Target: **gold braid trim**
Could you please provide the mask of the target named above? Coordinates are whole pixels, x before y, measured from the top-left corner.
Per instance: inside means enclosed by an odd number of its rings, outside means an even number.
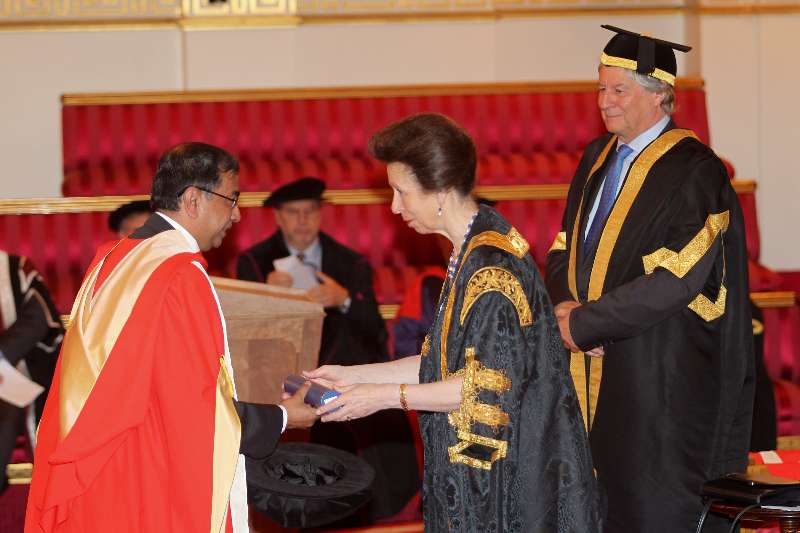
[[[447,340],[452,320],[452,312],[455,301],[455,287],[461,271],[469,256],[474,249],[481,246],[493,246],[508,252],[519,258],[524,257],[529,250],[529,244],[513,226],[506,235],[493,231],[483,232],[470,239],[458,269],[450,285],[441,334],[440,351],[440,366],[442,379],[447,378]]]
[[[700,294],[687,306],[706,321],[710,322],[720,317],[725,313],[727,290],[726,286],[721,284],[717,299],[715,302],[710,301],[705,295]]]
[[[461,463],[474,468],[487,470],[491,470],[492,464],[498,460],[506,457],[508,445],[506,441],[499,440],[486,437],[467,432],[459,432],[458,437],[460,440],[456,445],[448,447],[448,453],[451,463]],[[483,460],[467,456],[461,453],[472,444],[476,444],[495,449],[489,460]]]
[[[500,394],[510,390],[512,382],[502,371],[485,368],[475,358],[475,348],[471,346],[465,350],[465,367],[455,374],[463,372],[462,395],[461,403],[457,411],[449,413],[448,420],[451,425],[456,428],[460,442],[448,449],[451,462],[460,462],[476,468],[491,469],[491,463],[506,456],[507,446],[506,441],[476,435],[471,432],[472,423],[481,423],[492,427],[495,431],[501,426],[509,425],[509,416],[501,408],[495,405],[481,403],[476,400],[480,389],[491,390]],[[480,460],[466,456],[461,453],[472,444],[479,444],[496,449],[490,461]]]
[[[507,298],[515,307],[521,327],[530,326],[533,322],[532,313],[522,286],[516,277],[508,270],[498,267],[485,267],[476,271],[469,280],[465,292],[464,302],[460,315],[460,325],[463,326],[466,318],[472,307],[481,296],[490,292],[499,292]]]
[[[421,349],[421,356],[427,356],[430,350],[430,335],[428,334],[427,333],[422,344]]]
[[[566,232],[562,231],[556,234],[556,236],[551,246],[548,251],[548,254],[557,251],[566,251],[567,248],[566,243]]]
[[[752,323],[753,333],[754,336],[762,335],[764,331],[764,326],[762,322],[756,319],[751,319]]]
[[[669,271],[678,278],[684,277],[709,250],[718,236],[726,232],[729,225],[729,210],[716,214],[709,214],[703,227],[679,253],[663,247],[648,255],[643,257],[644,270],[646,274],[650,274],[657,268],[663,268]],[[722,283],[716,302],[711,301],[701,293],[687,306],[706,321],[711,321],[722,316],[725,311],[727,292],[726,286]]]
[[[475,373],[474,379],[476,386],[482,389],[489,390],[498,393],[503,393],[511,389],[512,382],[505,374],[503,371],[483,367],[479,365],[479,369]]]
[[[612,67],[618,67],[636,71],[638,66],[637,61],[626,58],[612,56],[602,53],[600,60],[601,64]],[[656,67],[652,72],[647,75],[651,76],[665,82],[672,86],[675,86],[675,76],[670,73]]]
[[[568,283],[570,291],[575,301],[579,301],[577,286],[577,250],[579,229],[585,201],[587,200],[587,190],[589,186],[593,181],[595,173],[602,167],[606,160],[611,149],[615,144],[617,140],[617,136],[613,135],[603,149],[591,168],[584,185],[576,217],[574,221],[568,260]],[[578,387],[578,383],[576,383],[576,388]]]
[[[642,258],[646,275],[650,274],[658,267],[666,269],[677,277],[681,278],[685,276],[709,250],[719,234],[727,230],[729,223],[729,210],[720,213],[708,215],[703,227],[678,253],[663,247]]]

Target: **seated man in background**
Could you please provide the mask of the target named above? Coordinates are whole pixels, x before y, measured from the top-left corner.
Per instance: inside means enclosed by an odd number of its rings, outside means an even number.
[[[264,206],[274,208],[278,230],[265,240],[244,251],[237,261],[237,278],[245,280],[263,282],[274,285],[307,289],[310,297],[325,307],[326,315],[323,327],[320,358],[320,364],[359,364],[382,361],[388,357],[386,328],[379,313],[372,283],[372,269],[364,257],[336,241],[320,229],[320,204],[325,185],[320,179],[306,177],[280,187],[264,202]],[[299,264],[308,268],[316,277],[311,286],[299,278],[304,269],[295,268],[290,272],[276,268],[275,261],[294,255]]]
[[[387,332],[374,295],[372,268],[363,256],[341,244],[320,230],[322,194],[325,188],[324,182],[314,177],[305,177],[280,187],[264,202],[264,206],[274,208],[278,230],[269,237],[243,252],[237,260],[237,278],[245,280],[263,282],[274,285],[307,289],[309,297],[324,306],[326,314],[323,324],[319,363],[347,365],[388,361]],[[389,411],[343,424],[314,424],[311,434],[312,441],[332,446],[359,454],[375,468],[374,494],[365,517],[355,518],[338,526],[356,525],[390,516],[400,511],[419,487],[418,467],[409,424],[403,412]]]
[[[58,314],[41,277],[32,264],[27,258],[8,254],[0,249],[0,364],[9,364],[30,377],[46,389],[29,407],[33,407],[26,418],[26,408],[22,408],[0,399],[0,470],[0,494],[7,486],[6,467],[10,460],[18,435],[26,429],[31,439],[31,446],[35,445],[35,428],[41,415],[48,389],[51,382],[60,345],[63,335],[63,328]]]
[[[145,223],[152,213],[149,200],[139,200],[126,203],[119,207],[114,211],[110,213],[108,220],[109,229],[121,238],[126,237]]]

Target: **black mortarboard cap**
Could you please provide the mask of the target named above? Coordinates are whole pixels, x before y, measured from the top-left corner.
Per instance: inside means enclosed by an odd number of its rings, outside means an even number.
[[[271,194],[262,204],[266,207],[277,207],[287,202],[292,201],[310,199],[320,200],[325,189],[325,183],[320,179],[313,177],[304,177],[284,185],[275,190]]]
[[[121,226],[124,220],[129,216],[139,213],[148,213],[152,212],[149,200],[139,200],[124,204],[111,213],[108,218],[108,226],[114,233],[119,232]]]
[[[688,52],[692,47],[655,38],[609,25],[600,26],[616,33],[604,48],[600,63],[606,66],[621,67],[654,77],[674,86],[677,73],[677,65],[674,50]]]
[[[248,499],[251,506],[286,528],[311,528],[337,521],[355,512],[370,499],[375,472],[365,460],[351,453],[318,444],[297,442],[280,443],[274,453],[265,459],[259,460],[246,457]]]

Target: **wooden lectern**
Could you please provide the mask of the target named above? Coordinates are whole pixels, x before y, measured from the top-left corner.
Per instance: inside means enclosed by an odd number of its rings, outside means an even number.
[[[282,383],[289,374],[317,368],[324,312],[322,306],[309,300],[303,290],[277,287],[264,284],[217,277],[211,277],[218,294],[226,323],[228,340],[238,396],[240,400],[256,403],[279,403],[281,399]]]

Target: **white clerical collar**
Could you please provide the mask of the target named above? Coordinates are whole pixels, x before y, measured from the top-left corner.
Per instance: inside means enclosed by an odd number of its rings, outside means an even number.
[[[189,246],[191,251],[196,253],[200,251],[199,245],[194,237],[182,226],[177,222],[162,212],[158,211],[156,213],[166,220],[171,226],[177,230],[183,235],[187,242]]]

